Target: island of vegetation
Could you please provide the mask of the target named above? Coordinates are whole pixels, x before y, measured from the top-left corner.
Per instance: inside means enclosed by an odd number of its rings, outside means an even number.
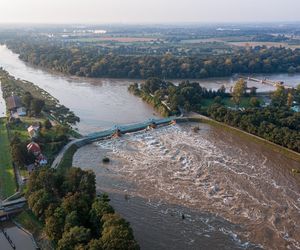
[[[164,115],[175,115],[180,113],[193,111],[209,117],[217,121],[222,122],[275,143],[282,146],[300,153],[300,114],[299,110],[300,98],[300,85],[296,88],[288,89],[278,83],[277,90],[271,93],[256,93],[256,88],[248,88],[245,80],[239,79],[232,90],[228,92],[223,85],[217,90],[208,90],[202,86],[197,82],[184,81],[177,85],[159,78],[151,78],[140,84],[135,83],[129,86],[129,91],[151,104],[156,108]]]

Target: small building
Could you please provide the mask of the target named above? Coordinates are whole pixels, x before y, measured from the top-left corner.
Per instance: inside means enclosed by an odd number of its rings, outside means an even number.
[[[33,142],[32,142],[28,144],[27,147],[28,152],[34,154],[32,155],[37,156],[41,154],[41,150],[39,145],[37,143]]]
[[[18,116],[26,116],[27,112],[26,113],[26,108],[24,107],[19,107],[21,108],[17,108],[17,112]]]
[[[9,111],[13,111],[16,112],[18,108],[22,107],[22,103],[20,97],[14,95],[12,96],[11,96],[6,99],[7,107]]]
[[[35,124],[31,125],[31,126],[27,128],[28,133],[31,138],[34,138],[38,136],[39,126],[40,125],[36,125]]]
[[[37,163],[41,166],[44,166],[48,163],[46,158],[45,158],[43,154],[39,154],[36,159]]]

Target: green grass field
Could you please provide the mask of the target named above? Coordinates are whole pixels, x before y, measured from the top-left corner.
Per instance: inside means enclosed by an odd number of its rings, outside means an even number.
[[[4,119],[0,119],[0,197],[3,198],[7,197],[13,194],[16,190],[16,185],[13,167],[12,164],[12,160],[10,150],[10,145],[9,141],[6,127],[6,123]]]

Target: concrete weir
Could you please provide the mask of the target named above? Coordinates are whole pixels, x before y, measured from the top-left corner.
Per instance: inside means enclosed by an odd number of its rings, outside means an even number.
[[[122,134],[135,132],[149,128],[154,128],[158,126],[166,125],[171,124],[178,122],[184,122],[189,120],[183,117],[177,117],[174,116],[161,119],[150,119],[144,122],[132,124],[116,126],[110,129],[98,132],[92,133],[82,138],[74,140],[67,144],[62,150],[52,163],[51,168],[57,168],[60,164],[66,152],[74,145],[79,148],[99,140],[107,139],[111,138],[115,136],[121,136]]]
[[[116,133],[121,134],[136,132],[148,128],[153,128],[157,126],[165,125],[170,124],[173,122],[177,122],[181,120],[182,120],[182,118],[174,117],[166,117],[168,118],[158,119],[151,119],[147,121],[140,123],[125,125],[120,126],[116,126],[111,129],[103,131],[90,134],[83,138],[75,142],[76,146],[80,147],[82,146],[93,142],[99,140],[114,136]]]

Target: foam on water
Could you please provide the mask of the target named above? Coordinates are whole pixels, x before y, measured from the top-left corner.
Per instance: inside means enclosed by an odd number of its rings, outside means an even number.
[[[181,126],[177,125],[157,129],[150,132],[140,132],[126,135],[118,139],[99,142],[97,146],[110,151],[110,156],[122,163],[114,170],[136,184],[135,195],[152,199],[162,198],[164,201],[188,206],[203,211],[208,211],[222,216],[231,222],[242,225],[246,228],[246,236],[258,243],[262,242],[265,246],[272,247],[282,246],[295,248],[299,247],[300,233],[300,227],[294,223],[300,220],[299,210],[300,206],[300,194],[299,185],[289,180],[290,176],[281,171],[281,162],[273,162],[269,156],[255,149],[251,151],[244,144],[236,145],[236,139],[227,134],[224,138],[215,136],[204,124],[199,133],[193,133],[190,125]],[[273,224],[273,216],[281,218]]]

